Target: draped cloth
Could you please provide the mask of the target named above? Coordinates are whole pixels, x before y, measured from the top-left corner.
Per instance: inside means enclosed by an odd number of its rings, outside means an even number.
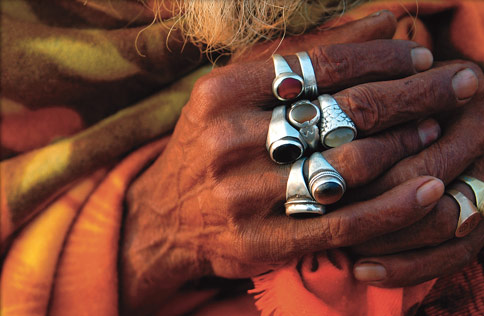
[[[1,26],[1,91],[0,235],[2,257],[0,281],[0,315],[119,315],[118,256],[125,194],[130,184],[163,150],[196,79],[210,71],[198,49],[186,43],[168,27],[153,24],[153,12],[140,2],[125,0],[116,1],[52,0],[48,5],[32,0],[3,0]],[[296,259],[279,269],[254,279],[256,304],[263,315],[394,315],[421,313],[431,315],[476,315],[484,313],[483,256],[457,274],[408,288],[382,289],[366,286],[355,281],[351,274],[351,262],[342,250],[331,250]],[[477,1],[428,1],[376,1],[362,6],[328,23],[341,24],[383,9],[393,10],[399,21],[396,38],[411,38],[432,49],[435,56],[442,59],[457,55],[484,65],[484,5]],[[197,311],[199,315],[248,315],[255,312],[252,301],[246,296],[229,303],[206,304]],[[181,293],[159,315],[182,314],[211,299],[213,292]]]

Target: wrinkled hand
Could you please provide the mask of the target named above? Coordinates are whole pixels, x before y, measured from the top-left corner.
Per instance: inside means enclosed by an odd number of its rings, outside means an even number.
[[[420,220],[433,208],[443,192],[443,183],[431,177],[417,177],[400,184],[372,199],[344,206],[322,217],[297,221],[286,217],[282,206],[289,167],[276,165],[269,158],[264,145],[272,108],[277,105],[271,91],[271,84],[274,74],[272,61],[263,60],[250,63],[237,63],[215,70],[196,84],[189,102],[184,109],[171,140],[164,153],[130,188],[121,257],[122,302],[130,309],[148,312],[160,298],[166,298],[185,282],[206,275],[229,277],[248,277],[264,272],[296,256],[325,249],[354,245],[407,227]],[[435,140],[439,133],[439,126],[432,120],[416,123],[411,122],[383,132],[387,128],[433,114],[462,107],[468,100],[470,82],[455,83],[456,73],[473,65],[463,63],[448,65],[419,74],[414,73],[430,66],[428,55],[413,42],[381,40],[364,43],[319,46],[309,51],[315,70],[320,91],[339,91],[334,96],[364,135],[375,135],[323,152],[326,157],[341,173],[350,189],[359,187],[378,177],[403,158],[416,154]],[[288,56],[288,61],[296,73],[300,71],[294,56]],[[404,79],[370,83],[366,82],[410,76]]]
[[[361,257],[355,266],[355,276],[361,280],[377,286],[390,287],[413,285],[436,277],[453,273],[473,261],[484,246],[484,221],[465,238],[456,239],[454,235],[459,215],[458,205],[449,195],[444,195],[433,210],[417,223],[402,230],[379,237],[352,248]],[[464,172],[484,181],[484,137],[482,120],[484,116],[484,88],[481,84],[478,93],[469,104],[457,112],[452,112],[450,116],[441,118],[442,136],[439,140],[417,155],[404,159],[368,186],[346,195],[364,199],[371,198],[397,185],[417,176],[428,175],[437,177],[448,183]],[[450,186],[465,194],[474,203],[474,195],[467,185],[457,182]],[[481,83],[483,77],[476,68]]]

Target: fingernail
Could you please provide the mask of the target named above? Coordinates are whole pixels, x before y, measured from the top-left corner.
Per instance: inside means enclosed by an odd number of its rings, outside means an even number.
[[[365,282],[371,282],[380,281],[385,279],[387,274],[386,269],[381,265],[377,263],[369,262],[363,262],[358,264],[354,268],[354,276],[357,280]]]
[[[413,64],[416,70],[420,72],[428,69],[432,66],[433,62],[433,56],[431,52],[426,48],[422,47],[418,47],[411,50],[411,56]]]
[[[440,135],[441,130],[439,124],[433,119],[429,119],[422,121],[418,126],[418,131],[419,137],[423,146],[427,146],[436,140]]]
[[[422,206],[427,206],[437,201],[442,195],[444,191],[444,186],[443,182],[439,179],[435,178],[426,182],[417,189],[416,198],[417,202]]]
[[[478,88],[478,79],[474,71],[469,68],[460,71],[453,77],[452,81],[452,85],[455,92],[457,98],[463,100],[461,99],[466,99],[472,97],[476,92]]]

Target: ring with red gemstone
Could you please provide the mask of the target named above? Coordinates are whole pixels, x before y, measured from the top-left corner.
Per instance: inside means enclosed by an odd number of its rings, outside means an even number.
[[[283,101],[289,101],[297,98],[303,93],[304,89],[304,81],[301,76],[293,72],[286,60],[280,55],[275,54],[271,57],[273,58],[275,73],[275,78],[272,84],[272,90],[277,99]]]

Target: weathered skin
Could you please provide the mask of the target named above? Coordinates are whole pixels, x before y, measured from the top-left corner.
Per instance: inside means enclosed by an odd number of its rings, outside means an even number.
[[[345,177],[349,189],[343,202],[332,208],[330,213],[319,218],[296,220],[284,216],[283,203],[289,166],[275,165],[269,158],[264,145],[272,108],[277,105],[271,91],[273,72],[272,61],[253,51],[229,65],[215,70],[197,83],[166,150],[130,189],[121,258],[122,301],[126,308],[148,313],[187,281],[207,275],[238,278],[257,275],[302,254],[332,248],[350,246],[363,257],[397,253],[391,256],[373,258],[390,269],[387,278],[375,285],[392,287],[417,283],[457,269],[470,262],[483,246],[484,223],[465,238],[452,240],[457,220],[457,207],[443,193],[443,183],[432,177],[437,177],[448,183],[484,154],[484,133],[474,133],[482,127],[481,119],[484,115],[483,76],[478,67],[468,62],[458,61],[423,72],[432,62],[412,61],[411,49],[419,45],[406,41],[380,40],[357,44],[326,45],[335,39],[345,43],[392,37],[392,32],[378,30],[395,30],[395,21],[391,14],[385,12],[340,28],[309,35],[281,48],[284,55],[307,49],[314,65],[320,93],[331,92],[342,108],[355,123],[363,138],[324,152],[324,157]],[[460,115],[447,124],[439,141],[440,128],[435,120],[424,121],[419,132],[415,119],[459,108]],[[454,90],[452,81],[456,73],[470,67],[476,75]],[[398,251],[440,244],[425,251],[411,251],[412,262]],[[481,157],[470,173],[484,180]],[[366,36],[353,37],[350,28],[367,28]],[[423,263],[429,266],[418,274],[408,273]],[[295,72],[300,71],[295,58],[287,57]],[[435,253],[448,255],[447,260],[432,260]],[[461,190],[470,197],[469,191]]]

